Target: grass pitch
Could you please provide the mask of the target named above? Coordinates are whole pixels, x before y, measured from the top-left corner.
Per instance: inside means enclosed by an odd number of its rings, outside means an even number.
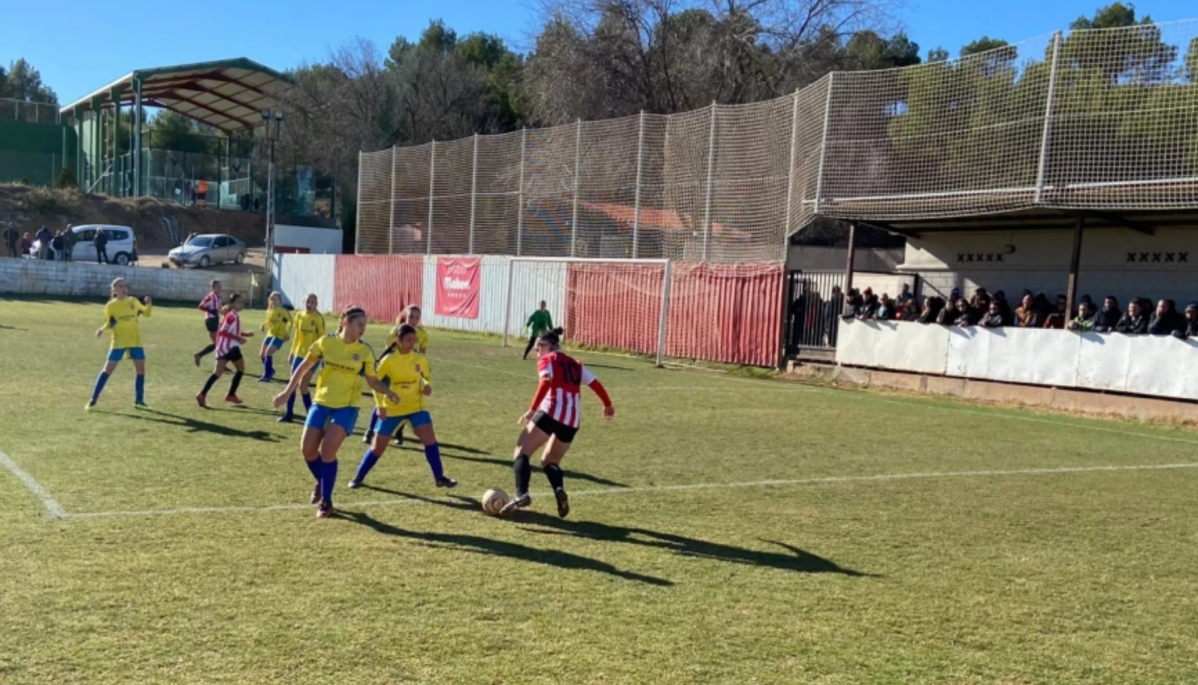
[[[278,426],[268,400],[281,386],[244,382],[245,408],[198,409],[192,398],[208,374],[190,361],[207,339],[194,309],[159,306],[144,324],[152,413],[133,412],[132,366],[126,361],[110,381],[97,413],[82,413],[108,344],[91,338],[102,317],[99,303],[0,301],[0,449],[66,512],[58,521],[12,470],[0,470],[0,683],[572,683],[1022,683],[1193,683],[1198,675],[1198,436],[1184,431],[972,407],[949,401],[905,399],[692,372],[657,370],[636,360],[581,354],[612,392],[617,421],[603,423],[595,397],[584,399],[583,431],[564,465],[574,502],[570,519],[557,520],[543,476],[534,473],[534,510],[506,521],[482,516],[475,501],[490,486],[511,490],[510,456],[519,417],[535,388],[535,366],[493,342],[433,330],[429,347],[436,393],[430,402],[448,473],[462,481],[452,497],[434,488],[420,451],[391,449],[359,492],[344,488],[364,450],[358,437],[342,448],[337,520],[317,521],[306,503],[312,484],[298,454],[299,426]],[[246,325],[258,326],[262,312],[245,312]],[[385,326],[375,325],[368,338],[380,343]],[[223,398],[227,377],[210,396]]]

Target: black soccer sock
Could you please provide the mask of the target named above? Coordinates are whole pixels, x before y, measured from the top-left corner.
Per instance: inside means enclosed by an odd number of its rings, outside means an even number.
[[[529,340],[523,355],[523,357],[525,360],[533,348],[536,342],[536,336],[530,336]]]
[[[531,475],[531,465],[528,455],[521,454],[515,460],[513,464],[513,470],[515,475],[516,495],[528,494],[528,492]]]
[[[552,487],[556,490],[564,488],[564,474],[559,465],[555,464],[544,465],[543,470]]]
[[[236,395],[243,376],[243,372],[237,371],[234,376],[230,388],[229,395]]]
[[[197,353],[197,356],[201,357],[201,358],[215,351],[215,345],[210,344]]]
[[[218,380],[218,376],[214,374],[210,375],[205,384],[201,394],[205,396],[208,394],[212,387]]]

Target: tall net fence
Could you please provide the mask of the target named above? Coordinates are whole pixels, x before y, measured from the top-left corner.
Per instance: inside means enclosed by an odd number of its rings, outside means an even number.
[[[671,116],[645,115],[437,143],[361,155],[359,253],[495,254],[591,258],[666,258],[697,262],[754,262],[783,260],[787,239],[817,216],[882,221],[961,217],[1036,208],[1165,210],[1198,206],[1198,20],[1054,34],[951,61],[873,72],[834,73],[787,97],[747,105],[717,106]]]

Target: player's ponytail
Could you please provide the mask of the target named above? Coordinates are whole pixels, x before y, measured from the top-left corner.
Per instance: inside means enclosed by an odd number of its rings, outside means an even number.
[[[241,300],[241,295],[237,293],[233,293],[226,303],[222,306],[221,311],[222,316],[226,315],[233,309],[233,305]]]
[[[553,330],[543,334],[538,339],[538,344],[545,344],[550,345],[556,350],[560,345],[561,336],[564,330],[560,328],[553,329]]]

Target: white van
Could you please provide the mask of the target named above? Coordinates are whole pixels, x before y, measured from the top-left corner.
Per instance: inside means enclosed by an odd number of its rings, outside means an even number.
[[[124,266],[128,264],[134,248],[135,235],[132,227],[112,225],[82,225],[71,228],[77,241],[72,253],[72,260],[82,262],[95,262],[97,257],[95,248],[93,244],[97,231],[103,231],[108,239],[106,251],[110,263]]]

